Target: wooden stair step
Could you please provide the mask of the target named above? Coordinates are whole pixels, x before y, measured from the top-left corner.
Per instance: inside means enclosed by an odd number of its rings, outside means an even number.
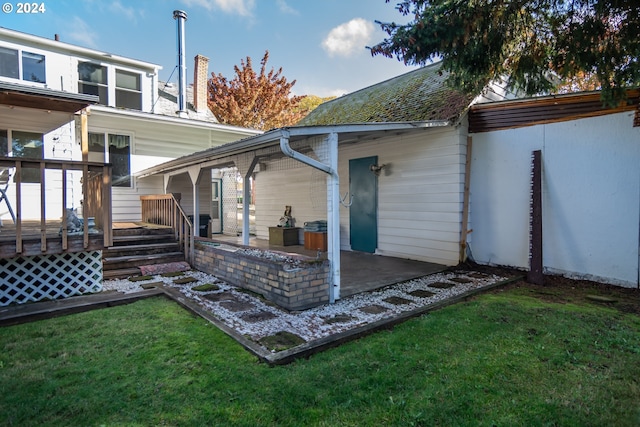
[[[108,248],[102,252],[120,252],[140,250],[142,251],[147,250],[155,250],[168,249],[179,248],[178,242],[166,242],[162,243],[144,244],[134,245],[112,246]]]
[[[122,278],[126,278],[132,276],[139,276],[141,273],[139,268],[123,268],[121,269],[107,270],[103,270],[103,279],[106,280]]]
[[[117,243],[142,242],[149,241],[155,241],[170,240],[175,241],[175,238],[173,234],[156,234],[152,235],[137,235],[117,236],[113,236],[113,241],[114,245]]]
[[[181,252],[171,252],[167,253],[146,255],[127,256],[111,257],[103,258],[103,264],[107,265],[111,263],[126,262],[135,262],[140,263],[144,261],[150,261],[167,258],[171,258],[180,257],[184,258],[184,254]]]

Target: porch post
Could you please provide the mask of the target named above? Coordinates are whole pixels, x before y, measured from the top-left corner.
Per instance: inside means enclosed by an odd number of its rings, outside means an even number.
[[[199,195],[200,167],[198,166],[188,167],[189,176],[192,183],[193,209],[193,229],[191,235],[191,239],[190,246],[192,253],[194,248],[195,240],[195,236],[198,235],[199,236],[200,225],[199,216],[199,205],[200,207]]]
[[[338,134],[334,132],[327,135],[327,140],[329,159],[329,166],[332,172],[327,175],[327,208],[328,230],[328,257],[330,261],[330,286],[329,295],[330,303],[334,303],[338,299],[340,299],[340,280],[341,276],[340,267],[340,214],[339,209],[340,203],[338,167]]]
[[[242,236],[243,245],[247,246],[249,245],[250,225],[250,204],[251,194],[250,179],[254,169],[258,162],[258,157],[254,156],[243,178],[243,213]]]

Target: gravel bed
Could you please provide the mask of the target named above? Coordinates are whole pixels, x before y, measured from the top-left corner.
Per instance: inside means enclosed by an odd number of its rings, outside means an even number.
[[[467,271],[442,273],[427,276],[383,288],[375,291],[358,294],[338,300],[335,304],[328,304],[298,312],[288,312],[258,297],[231,285],[211,275],[192,270],[185,272],[182,276],[166,277],[159,275],[144,281],[132,282],[126,279],[104,281],[103,286],[104,291],[117,291],[127,293],[142,291],[143,284],[157,282],[178,289],[187,297],[209,311],[217,318],[240,334],[256,342],[263,338],[285,331],[299,336],[307,342],[352,329],[447,299],[474,289],[480,289],[507,278],[500,276]],[[204,284],[215,284],[219,289],[203,292],[192,289]],[[175,279],[190,277],[197,280],[187,284],[175,284]]]

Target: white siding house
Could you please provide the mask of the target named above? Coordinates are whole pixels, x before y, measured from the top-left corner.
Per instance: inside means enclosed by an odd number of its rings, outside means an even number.
[[[142,181],[133,177],[137,171],[190,153],[260,133],[257,131],[219,124],[206,105],[207,59],[199,55],[195,59],[194,86],[186,94],[188,103],[186,111],[178,113],[177,92],[172,86],[158,81],[158,65],[6,29],[0,27],[0,81],[73,93],[91,94],[99,97],[99,104],[87,110],[88,124],[89,161],[112,163],[113,169],[113,221],[140,221],[140,196],[152,193],[164,193],[164,182],[158,178]],[[29,156],[48,159],[81,160],[82,156],[78,126],[79,118],[71,116],[68,124],[52,129],[33,127],[29,129],[16,128],[9,115],[2,115],[0,119],[0,156]],[[80,208],[80,179],[69,182],[71,208]],[[47,219],[59,219],[62,206],[47,207]],[[39,208],[22,211],[22,219],[39,219]],[[0,205],[0,219],[9,219],[8,212]],[[29,183],[25,183],[23,198],[29,200]],[[20,149],[26,140],[34,148],[27,151]],[[9,199],[15,198],[14,188],[8,188]],[[33,195],[33,203],[39,204],[39,197]]]

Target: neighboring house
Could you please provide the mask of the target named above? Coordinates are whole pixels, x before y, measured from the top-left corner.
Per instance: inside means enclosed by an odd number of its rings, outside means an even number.
[[[181,95],[171,85],[158,81],[158,65],[40,37],[0,28],[0,81],[38,88],[45,88],[64,92],[96,95],[99,102],[88,110],[88,161],[105,162],[112,164],[113,202],[113,221],[140,221],[140,195],[164,193],[164,182],[156,180],[138,181],[133,177],[137,171],[197,151],[260,133],[252,130],[220,124],[207,107],[207,75],[208,59],[200,55],[196,56],[194,66],[194,84],[185,95],[187,102],[180,112],[178,99]],[[0,127],[1,136],[6,134],[6,142],[0,149],[0,154],[33,158],[78,160],[82,158],[76,121],[72,120],[67,124],[47,132],[33,132],[23,128],[11,128],[8,123]],[[67,208],[80,208],[78,180],[70,193],[74,194]],[[48,219],[60,219],[62,206],[47,209]],[[22,212],[22,219],[39,219],[39,209]],[[0,219],[10,219],[8,212],[0,205]],[[15,193],[10,187],[7,194],[14,201]],[[39,199],[35,196],[32,201],[39,205]],[[25,150],[20,149],[22,145],[31,147]],[[203,186],[212,186],[204,181]]]

